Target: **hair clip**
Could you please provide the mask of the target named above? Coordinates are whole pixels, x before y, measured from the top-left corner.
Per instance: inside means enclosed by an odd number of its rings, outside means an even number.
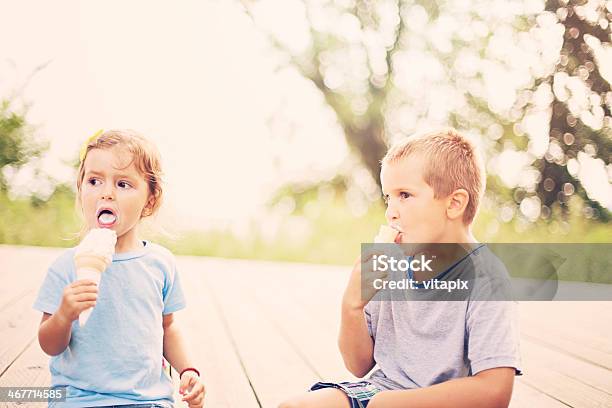
[[[99,129],[99,130],[95,132],[92,136],[89,137],[81,148],[79,158],[80,158],[80,162],[84,162],[83,161],[87,152],[87,148],[89,144],[96,140],[104,131],[103,129]]]

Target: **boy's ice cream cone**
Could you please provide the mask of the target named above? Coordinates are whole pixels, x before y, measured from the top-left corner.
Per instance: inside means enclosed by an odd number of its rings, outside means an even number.
[[[398,230],[395,229],[386,225],[381,225],[378,233],[374,239],[374,243],[394,243],[396,238],[398,234]]]
[[[102,273],[112,261],[112,256],[114,252],[117,237],[115,231],[103,228],[100,228],[91,230],[81,243],[77,246],[74,258],[76,268],[77,280],[87,279],[91,280],[98,284],[100,283]],[[93,309],[91,308],[82,312],[79,316],[79,322],[81,326],[85,325]]]

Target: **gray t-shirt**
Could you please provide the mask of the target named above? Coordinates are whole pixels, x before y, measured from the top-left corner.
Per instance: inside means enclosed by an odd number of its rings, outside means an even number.
[[[473,277],[474,287],[466,300],[450,301],[439,300],[413,301],[372,301],[364,308],[369,332],[374,341],[374,357],[377,367],[368,380],[386,390],[426,387],[452,379],[474,375],[483,370],[499,367],[514,367],[517,375],[521,375],[517,305],[515,301],[494,301],[482,300],[496,297],[481,294],[501,286],[507,286],[508,277],[504,264],[485,246],[481,246],[453,268],[453,273],[461,275],[462,270]]]

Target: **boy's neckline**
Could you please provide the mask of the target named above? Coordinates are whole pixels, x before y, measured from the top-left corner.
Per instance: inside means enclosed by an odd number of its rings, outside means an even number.
[[[142,256],[147,253],[151,246],[150,242],[146,240],[142,240],[142,247],[137,249],[126,252],[118,253],[113,254],[112,262],[118,261],[122,261],[137,258]]]
[[[480,243],[472,243],[476,246],[470,248],[470,249],[466,254],[446,268],[445,270],[435,276],[424,280],[441,280],[451,271],[465,260],[474,254],[479,250],[484,247],[486,247],[486,244]],[[426,288],[422,283],[415,285],[420,289]],[[409,272],[411,280],[413,278],[412,271]]]

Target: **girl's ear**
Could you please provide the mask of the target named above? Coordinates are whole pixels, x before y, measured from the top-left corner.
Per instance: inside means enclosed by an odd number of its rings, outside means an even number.
[[[448,218],[452,219],[452,220],[463,217],[463,214],[469,202],[469,196],[468,192],[464,189],[458,189],[452,192],[448,198],[447,213]]]
[[[153,209],[155,205],[155,197],[152,196],[154,195],[150,195],[148,200],[147,203],[143,209],[141,214],[141,218],[151,216],[153,213]]]

